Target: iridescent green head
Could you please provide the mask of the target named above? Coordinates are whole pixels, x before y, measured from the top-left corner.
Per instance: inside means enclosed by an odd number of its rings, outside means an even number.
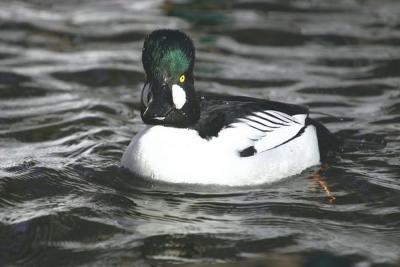
[[[161,78],[160,75],[164,78],[175,78],[188,71],[193,71],[195,51],[192,41],[182,32],[175,30],[158,30],[153,32],[145,39],[142,55],[142,62],[147,75],[153,78]]]
[[[194,66],[195,52],[193,43],[189,37],[181,31],[175,30],[156,30],[149,34],[144,43],[142,54],[142,61],[144,69],[146,73],[146,82],[142,92],[142,118],[145,123],[152,124],[159,124],[180,127],[186,127],[192,125],[197,122],[200,114],[198,100],[194,88],[193,70]]]

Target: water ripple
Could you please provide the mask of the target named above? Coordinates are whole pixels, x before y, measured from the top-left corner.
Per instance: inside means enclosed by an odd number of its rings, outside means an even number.
[[[400,193],[399,167],[400,163],[399,49],[400,37],[399,2],[394,0],[379,2],[367,0],[313,1],[300,0],[292,1],[161,1],[57,1],[37,0],[0,3],[0,234],[0,260],[5,265],[131,265],[133,261],[140,266],[183,264],[187,266],[235,266],[236,260],[243,266],[313,266],[322,259],[334,266],[397,266],[399,261]],[[141,62],[141,45],[147,33],[156,28],[177,28],[187,31],[193,38],[197,48],[195,72],[197,90],[250,96],[308,105],[313,115],[345,141],[342,151],[326,170],[310,169],[299,175],[271,184],[249,187],[200,186],[168,184],[141,179],[120,168],[120,158],[133,135],[144,127],[139,115],[140,93],[144,78]],[[320,183],[325,183],[336,199],[332,204]]]

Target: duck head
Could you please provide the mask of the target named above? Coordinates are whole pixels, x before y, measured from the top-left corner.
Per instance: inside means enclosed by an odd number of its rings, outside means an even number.
[[[194,88],[193,67],[194,69],[195,51],[193,43],[189,37],[181,31],[175,30],[156,30],[149,34],[144,43],[142,54],[142,62],[146,75],[146,79],[141,96],[141,117],[145,124],[155,124],[176,127],[187,127],[194,124],[198,121],[200,114],[200,109],[199,102]]]

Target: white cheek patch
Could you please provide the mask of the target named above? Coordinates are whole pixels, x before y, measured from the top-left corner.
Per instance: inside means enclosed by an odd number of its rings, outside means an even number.
[[[172,96],[174,104],[177,109],[181,109],[184,105],[186,101],[186,94],[183,88],[176,84],[175,83],[172,87]]]

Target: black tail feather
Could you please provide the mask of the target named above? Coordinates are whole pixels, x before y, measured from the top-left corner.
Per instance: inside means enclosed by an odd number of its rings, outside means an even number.
[[[341,145],[342,147],[342,142],[324,126],[322,124],[315,120],[308,118],[308,119],[307,123],[312,125],[316,127],[318,142],[320,153],[321,162],[323,163],[330,162],[334,159],[337,152],[339,152]]]

